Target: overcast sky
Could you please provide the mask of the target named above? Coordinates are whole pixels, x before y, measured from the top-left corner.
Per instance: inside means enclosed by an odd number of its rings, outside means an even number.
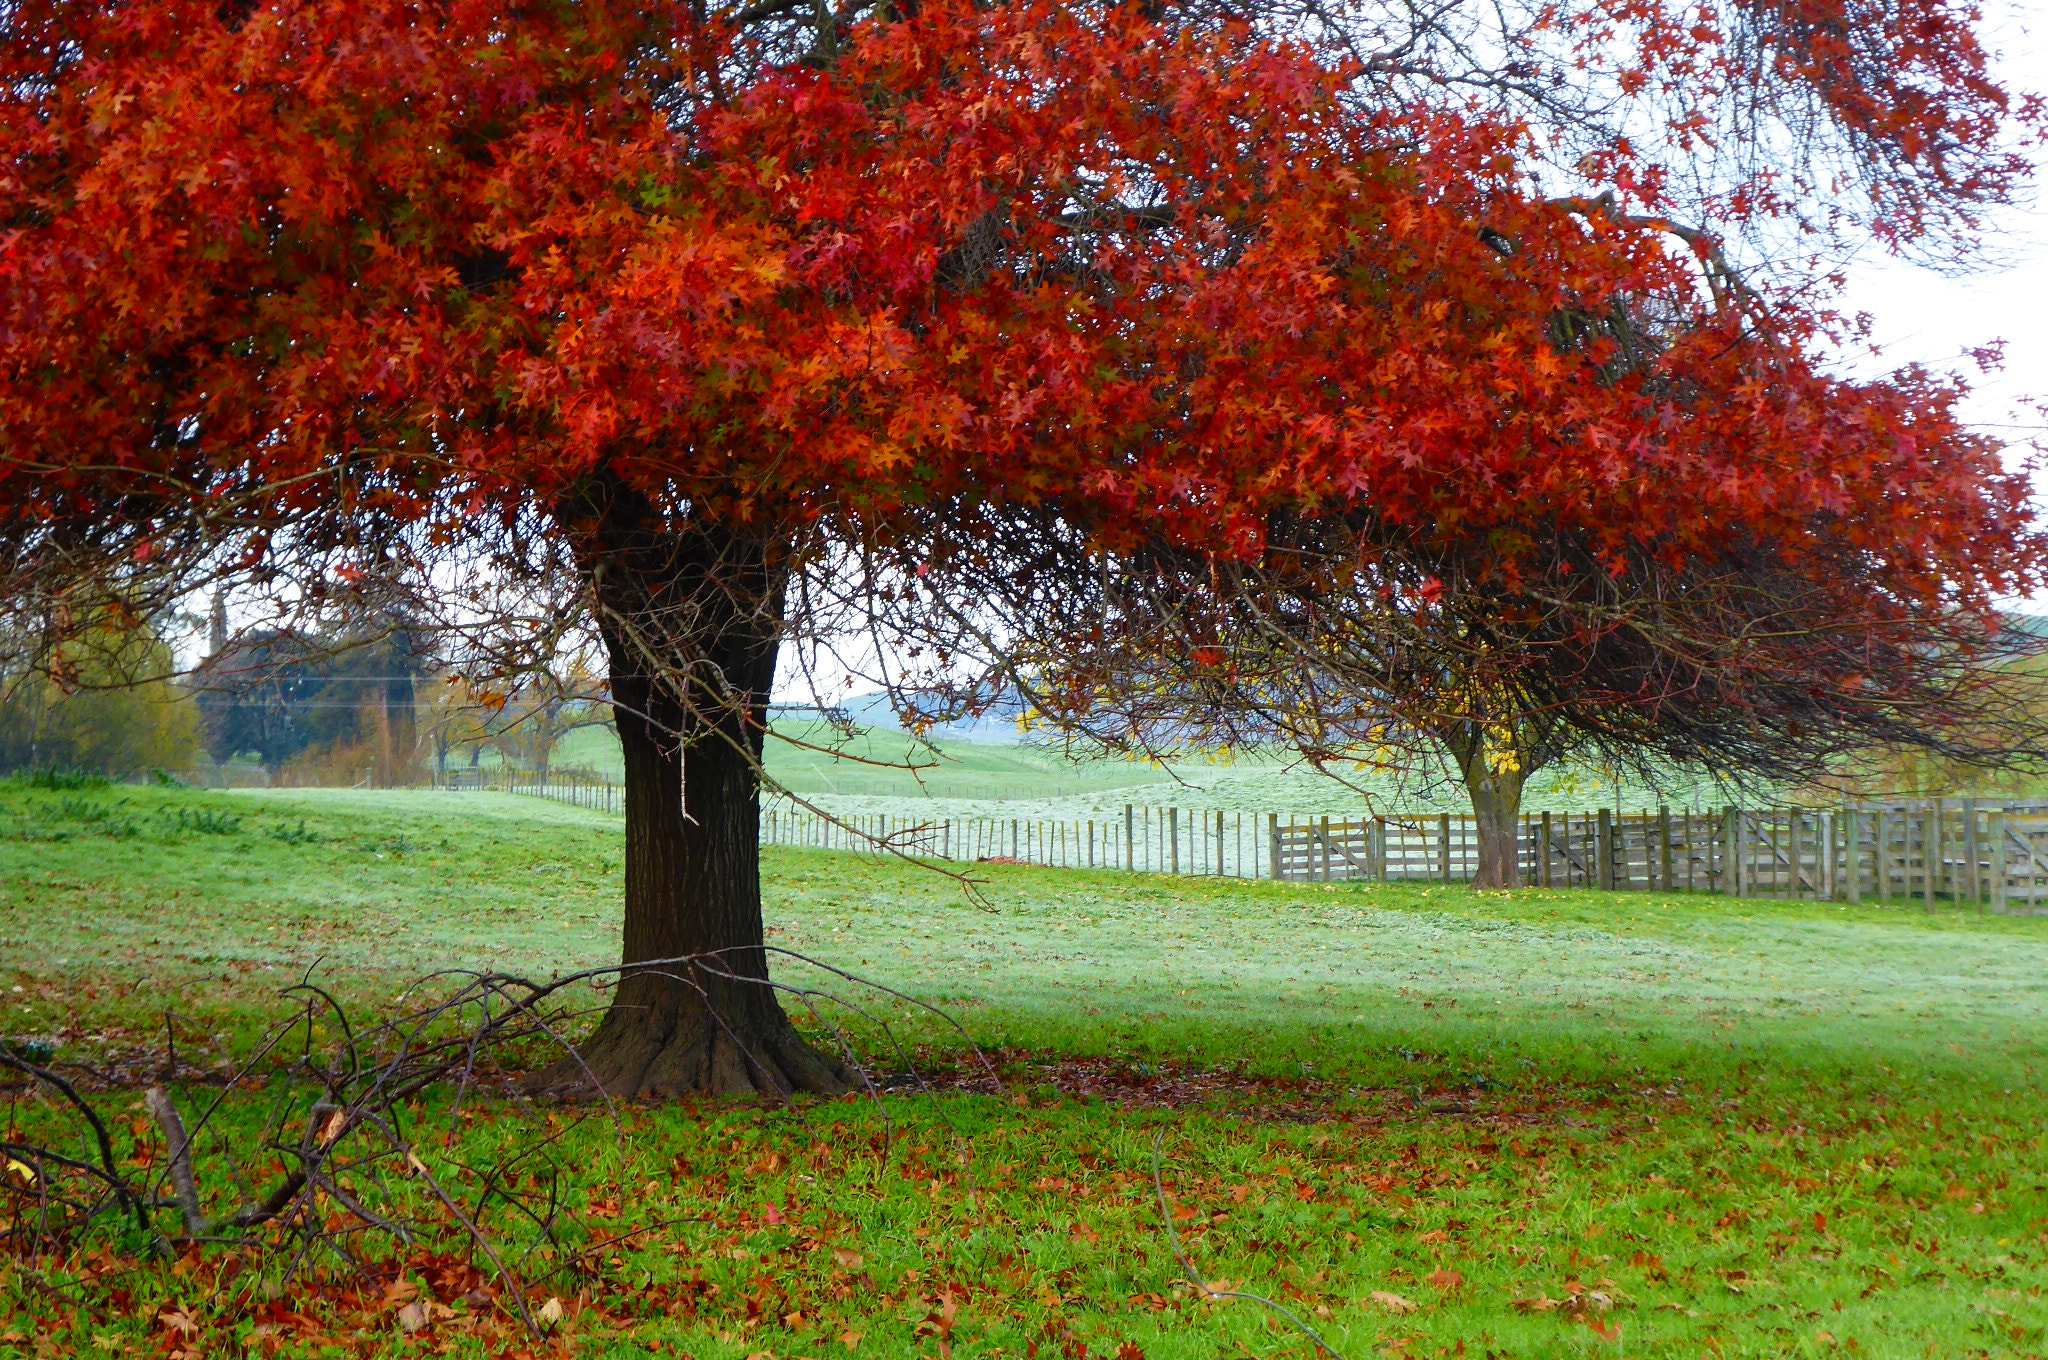
[[[1967,410],[1972,422],[2023,443],[2043,438],[2045,417],[2032,403],[2048,396],[2048,215],[2041,206],[2048,193],[2037,185],[2032,205],[2002,214],[1987,243],[2004,265],[1953,278],[1870,251],[1853,271],[1846,300],[1850,309],[1870,313],[1882,356],[1859,359],[1857,368],[1880,372],[1915,360],[1939,369],[1969,369],[1965,352],[1995,339],[2007,342],[2003,371],[1974,379],[1977,391]],[[2009,89],[2048,90],[2048,6],[2038,3],[1993,3],[1986,6],[1986,43],[1999,56],[1998,73]],[[2044,180],[2048,180],[2048,157],[2037,156]],[[2048,494],[2048,479],[2037,475],[2037,485]]]

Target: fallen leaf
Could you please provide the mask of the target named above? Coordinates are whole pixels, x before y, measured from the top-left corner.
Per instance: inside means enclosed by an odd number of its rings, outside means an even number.
[[[849,1329],[841,1334],[839,1338],[840,1343],[848,1350],[854,1350],[863,1336],[862,1332]]]
[[[1371,1293],[1372,1301],[1397,1314],[1403,1314],[1417,1311],[1418,1305],[1400,1295],[1385,1291],[1376,1290]]]
[[[1461,1272],[1445,1268],[1440,1268],[1426,1277],[1428,1284],[1442,1292],[1453,1292],[1462,1287],[1464,1280]]]
[[[860,1269],[864,1263],[864,1257],[858,1252],[842,1248],[836,1248],[833,1253],[835,1258],[842,1267],[850,1271]]]
[[[425,1327],[430,1319],[428,1311],[424,1304],[413,1302],[405,1305],[398,1310],[397,1319],[400,1328],[407,1333],[415,1332]]]
[[[535,1316],[541,1321],[552,1324],[560,1321],[565,1313],[565,1308],[560,1298],[551,1296],[536,1311]]]

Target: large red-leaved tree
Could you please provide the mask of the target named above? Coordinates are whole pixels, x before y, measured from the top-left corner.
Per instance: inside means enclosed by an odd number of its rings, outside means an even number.
[[[413,593],[453,629],[547,631],[495,603],[568,581],[602,638],[627,769],[624,978],[597,1033],[543,1085],[627,1094],[838,1088],[845,1074],[797,1035],[767,984],[756,837],[765,705],[785,641],[849,610],[928,646],[935,681],[967,658],[1043,679],[1102,641],[1107,614],[1033,607],[1166,558],[1219,572],[1286,553],[1291,525],[1347,512],[1368,518],[1390,563],[1454,540],[1485,549],[1490,577],[1521,573],[1532,519],[1582,538],[1601,560],[1683,562],[1739,521],[1762,540],[1797,543],[1823,513],[1900,584],[1954,582],[1972,599],[2030,573],[2036,558],[2013,488],[1973,446],[1925,445],[1877,411],[1828,426],[1803,400],[1814,321],[1745,299],[1727,251],[1769,247],[1787,167],[1854,166],[1882,231],[1963,221],[2011,188],[2004,107],[1962,18],[1936,4],[1738,6],[1720,24],[1656,5],[1440,9],[1398,27],[1307,6],[763,3],[721,12],[686,5],[16,0],[0,23],[0,535],[12,606],[56,633],[110,601],[141,612],[211,582],[248,582],[282,607],[348,592]],[[1567,323],[1647,299],[1699,315],[1652,364],[1617,365],[1614,340]],[[1749,130],[1738,157],[1692,153],[1734,103]],[[1146,621],[1194,647],[1208,623],[1164,610]],[[1719,214],[1740,229],[1723,250],[1679,212]],[[1661,147],[1629,133],[1660,109]]]

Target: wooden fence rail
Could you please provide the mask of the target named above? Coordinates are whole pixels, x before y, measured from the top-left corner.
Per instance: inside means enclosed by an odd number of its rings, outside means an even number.
[[[1542,813],[1523,818],[1518,839],[1518,861],[1524,885],[1610,889],[1721,890],[1727,863],[1720,832],[1722,815],[1666,811],[1620,815],[1604,810],[1594,813]],[[1478,857],[1476,820],[1468,815],[1440,814],[1421,817],[1386,816],[1357,821],[1268,817],[1269,862],[1275,878],[1291,881],[1340,881],[1468,882],[1475,876]]]
[[[1975,800],[1921,800],[1913,802],[1833,808],[1726,809],[1718,813],[1542,814],[1523,818],[1518,837],[1518,862],[1523,885],[1629,890],[1708,891],[1742,897],[1970,904],[2001,913],[2048,912],[2048,804],[1981,804]],[[1442,814],[1432,817],[1382,817],[1357,821],[1269,818],[1271,876],[1290,881],[1401,881],[1468,882],[1476,875],[1477,843],[1474,818]]]
[[[1754,898],[1968,904],[2005,913],[2048,913],[2048,804],[1920,800],[1840,807],[1530,814],[1521,820],[1517,860],[1524,886],[1707,892]],[[1466,814],[1392,815],[1354,820],[1126,806],[1120,818],[910,818],[895,814],[826,815],[786,803],[763,809],[762,844],[972,861],[1305,882],[1470,882],[1476,875],[1478,849],[1475,819]],[[624,791],[609,782],[573,779],[492,781],[492,787],[618,814]]]

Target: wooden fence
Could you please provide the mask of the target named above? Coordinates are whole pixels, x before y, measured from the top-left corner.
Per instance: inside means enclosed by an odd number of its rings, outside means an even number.
[[[1757,898],[1972,904],[2003,913],[2048,913],[2048,804],[1920,800],[1826,808],[1725,809],[1719,812],[1543,813],[1522,818],[1517,861],[1524,886],[1707,892]],[[1386,816],[1353,820],[1130,806],[1113,819],[977,818],[919,819],[889,814],[826,815],[785,802],[762,811],[762,844],[973,861],[1306,882],[1471,882],[1478,851],[1475,819],[1468,815]],[[568,779],[495,781],[490,786],[617,815],[624,791],[608,782]]]
[[[986,818],[917,819],[889,814],[822,815],[808,808],[771,803],[761,814],[762,844],[879,853],[903,853],[952,860],[1019,863],[1064,868],[1098,867],[1192,876],[1263,877],[1271,870],[1256,813],[1126,806],[1120,819]],[[616,815],[622,811],[623,790],[615,784],[576,777],[541,779],[453,770],[441,787],[451,792],[493,790],[542,797]]]
[[[954,861],[1005,862],[1068,868],[1110,868],[1181,875],[1253,878],[1267,876],[1271,866],[1256,815],[1207,810],[1126,806],[1120,819],[973,818],[920,819],[886,814],[821,815],[809,809],[784,805],[763,811],[763,844],[920,855]]]
[[[1723,885],[1727,862],[1721,815],[1684,812],[1617,814],[1604,809],[1596,813],[1533,814],[1523,818],[1518,839],[1518,858],[1523,884],[1537,886],[1718,891]],[[1476,874],[1478,847],[1476,819],[1468,815],[1443,814],[1420,817],[1387,816],[1358,821],[1270,818],[1268,860],[1275,878],[1291,881],[1469,882]]]
[[[2048,804],[1981,804],[1975,800],[1921,800],[1824,809],[1727,809],[1719,813],[1543,814],[1523,818],[1518,837],[1518,862],[1523,885],[1622,890],[1709,891],[1744,897],[1968,903],[1999,912],[2032,914],[2048,910]],[[1477,841],[1473,817],[1442,815],[1354,820],[1272,818],[1269,827],[1271,876],[1290,881],[1401,881],[1468,882],[1476,875]]]
[[[575,777],[540,779],[513,777],[486,771],[480,779],[476,770],[449,771],[450,779],[438,786],[449,791],[501,791],[540,797],[614,815],[623,815],[623,787],[608,782]]]

